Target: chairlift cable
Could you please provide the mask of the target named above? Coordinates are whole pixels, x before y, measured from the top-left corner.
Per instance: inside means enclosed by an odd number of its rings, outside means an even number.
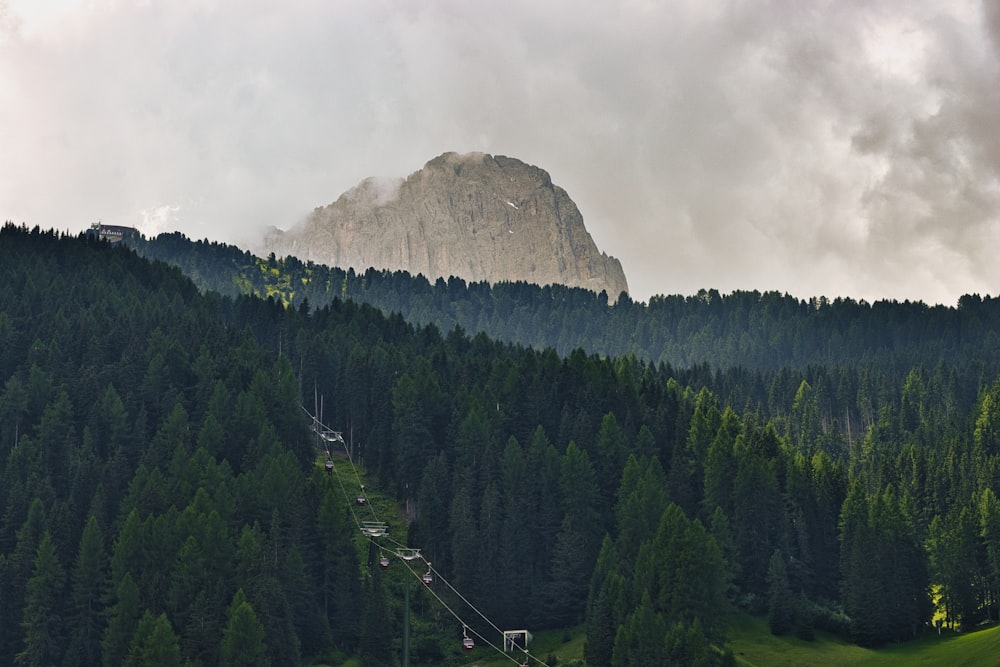
[[[516,664],[520,666],[522,663],[494,644],[485,636],[472,627],[449,605],[430,586],[424,585],[424,588],[462,625],[464,630],[473,634],[485,644]],[[436,578],[444,582],[448,588],[480,616],[495,630],[503,637],[504,632],[497,627],[492,621],[478,610],[447,581],[418,550],[414,550],[417,558],[427,565],[428,571],[433,573]],[[401,557],[398,553],[394,553],[400,560],[411,575],[423,584],[423,576],[412,567],[406,558]],[[543,667],[548,667],[544,662],[536,658],[525,651],[527,657],[531,658]],[[375,539],[369,536],[368,540],[373,544],[381,548],[383,546]]]
[[[427,567],[428,571],[438,579],[463,602],[501,636],[505,633],[452,585],[427,559],[420,550],[400,543],[385,533],[376,536],[369,532],[355,511],[354,506],[339,473],[335,475],[356,526],[370,543],[384,550],[384,545],[375,538],[381,538],[398,548],[389,550],[404,564],[409,573],[423,583],[423,575],[418,574],[407,561],[419,558]],[[380,521],[373,506],[364,495],[364,487],[346,442],[338,432],[323,423],[300,404],[301,409],[311,418],[317,435],[325,442],[329,442],[320,434],[320,429],[335,435],[335,440],[341,443],[362,495],[373,518],[373,523],[387,526],[385,522]],[[485,644],[519,666],[523,663],[508,654],[466,623],[429,585],[424,587],[451,615]],[[525,648],[525,656],[533,660],[542,667],[549,667],[543,661],[532,655]],[[402,556],[402,552],[411,552],[415,558],[407,559]],[[323,444],[329,459],[330,455],[329,445]]]
[[[354,507],[340,474],[335,474],[345,500],[354,522],[359,531],[365,534],[365,527],[355,511]],[[335,432],[324,424],[316,417],[311,414],[305,407],[300,405],[313,422],[314,426],[318,436],[320,435],[319,430],[321,428],[331,432]],[[349,461],[353,470],[355,467],[349,453],[347,452]],[[323,444],[329,458],[330,452],[328,445]],[[372,509],[373,516],[375,520],[375,523],[379,523],[377,517]],[[355,468],[355,475],[360,480],[357,472]],[[370,506],[370,502],[365,504]],[[372,538],[366,534],[366,537]],[[339,439],[343,442],[342,438]]]
[[[360,494],[356,499],[364,499],[364,505],[367,505],[374,521],[379,522],[379,519],[372,504],[368,500],[363,488],[365,488],[348,446],[341,434],[320,421],[313,416],[314,422],[317,426],[334,435],[334,440],[340,442],[344,451],[359,487]],[[345,497],[350,505],[350,498],[345,491]],[[304,411],[309,412],[302,406]],[[327,448],[328,453],[330,448]]]
[[[425,586],[425,588],[457,621],[462,624],[463,628],[470,632],[480,639],[485,644],[516,664],[520,664],[518,660],[510,656],[484,636],[466,623],[462,617],[455,611],[431,588]],[[422,581],[421,577],[410,565],[404,561],[404,565],[411,574],[420,581]],[[428,564],[431,571],[436,573],[436,571]],[[453,589],[449,584],[449,588]]]
[[[474,605],[455,588],[451,585],[449,581],[445,578],[435,569],[428,563],[429,568],[435,576],[439,579],[456,595],[469,607],[495,630],[502,635],[503,631],[497,626]]]

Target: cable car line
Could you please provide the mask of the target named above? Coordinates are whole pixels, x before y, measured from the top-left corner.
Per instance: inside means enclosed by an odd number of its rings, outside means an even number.
[[[358,506],[368,506],[374,521],[378,522],[379,520],[365,493],[365,488],[361,479],[349,448],[341,433],[329,427],[321,422],[318,417],[311,415],[305,407],[300,405],[313,421],[313,429],[321,439],[327,442],[339,442],[342,446],[359,487],[359,493],[355,498],[354,504]],[[332,456],[329,447],[324,445],[329,462],[332,463]]]
[[[442,576],[437,571],[432,568],[430,563],[428,563],[429,569],[456,595],[468,606],[474,611],[494,629],[501,635],[503,635],[503,631],[497,626],[474,605],[470,602]]]
[[[470,632],[480,639],[485,644],[504,656],[515,664],[521,664],[518,660],[510,656],[500,648],[495,645],[484,636],[473,628],[469,627],[457,612],[454,611],[432,588],[428,587],[428,591],[455,619],[463,625],[463,633],[468,640],[466,632]],[[424,575],[419,575],[408,563],[404,563],[407,569],[416,578],[420,579]],[[541,664],[544,665],[541,661],[537,661]]]
[[[463,627],[463,650],[471,650],[469,631],[487,645],[520,667],[527,667],[527,662],[523,663],[509,655],[504,649],[498,647],[464,621],[461,616],[447,604],[431,585],[435,580],[439,580],[467,606],[501,636],[506,636],[504,632],[462,594],[444,577],[438,572],[419,550],[405,545],[392,538],[388,532],[388,524],[380,520],[372,503],[368,501],[361,478],[350,451],[340,432],[334,430],[322,422],[304,406],[299,405],[312,421],[312,429],[323,443],[323,450],[327,456],[326,469],[331,475],[335,472],[329,447],[326,443],[339,442],[343,448],[360,490],[353,503],[340,474],[335,475],[356,526],[366,539],[380,551],[379,567],[385,570],[388,566],[385,546],[380,540],[390,543],[396,548],[387,550],[400,560],[412,576],[420,580],[424,587]],[[372,517],[371,521],[360,519],[354,508],[367,506]],[[411,565],[411,561],[419,559],[427,568],[427,573],[419,574]],[[525,658],[532,660],[542,667],[548,667],[545,662],[530,654],[525,645]]]

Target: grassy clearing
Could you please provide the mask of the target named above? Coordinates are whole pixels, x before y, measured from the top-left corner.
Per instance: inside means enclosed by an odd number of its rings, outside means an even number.
[[[834,665],[843,666],[860,665],[873,656],[875,651],[857,646],[835,636],[820,631],[816,631],[816,641],[809,642],[790,636],[776,637],[770,633],[765,619],[744,614],[738,614],[733,617],[729,632],[729,644],[732,648],[739,664],[748,667],[793,667],[813,665]]]
[[[744,614],[733,614],[729,630],[729,646],[733,648],[738,664],[744,667],[803,667],[822,666],[851,667],[979,667],[985,665],[1000,665],[1000,625],[965,634],[945,633],[941,636],[932,635],[904,644],[874,649],[860,647],[828,633],[817,631],[815,641],[807,642],[791,636],[777,637],[770,634],[765,619]],[[540,632],[535,635],[531,650],[532,655],[548,662],[554,655],[559,665],[582,664],[584,639],[582,627],[570,630]],[[471,654],[463,667],[511,667],[512,662],[488,648],[480,647]],[[342,667],[360,667],[360,662],[354,657]]]
[[[730,643],[739,664],[748,667],[802,667],[832,665],[847,667],[901,667],[946,665],[950,667],[990,665],[1000,664],[1000,627],[991,627],[973,633],[932,635],[907,643],[873,650],[857,646],[835,636],[817,631],[815,642],[806,642],[791,636],[775,637],[769,633],[765,619],[746,615],[737,615],[733,620],[730,630]]]
[[[901,645],[881,649],[875,659],[869,662],[862,663],[865,667],[896,666],[926,666],[947,665],[951,667],[990,665],[1000,664],[1000,627],[994,626],[964,634],[944,634],[940,637],[934,635]]]
[[[312,667],[363,667],[363,663],[359,657],[353,657],[344,662],[338,662],[334,664],[318,663],[313,664]]]

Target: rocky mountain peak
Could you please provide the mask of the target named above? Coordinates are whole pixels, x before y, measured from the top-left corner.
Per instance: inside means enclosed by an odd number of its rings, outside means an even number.
[[[471,282],[524,281],[539,284],[560,284],[606,292],[612,301],[628,287],[619,260],[600,252],[584,225],[579,209],[562,188],[553,184],[548,172],[514,158],[477,153],[460,154],[449,152],[438,156],[405,179],[387,180],[367,178],[329,205],[315,209],[306,220],[285,232],[275,229],[265,237],[263,251],[361,271],[371,267],[420,273],[431,280],[456,276]]]

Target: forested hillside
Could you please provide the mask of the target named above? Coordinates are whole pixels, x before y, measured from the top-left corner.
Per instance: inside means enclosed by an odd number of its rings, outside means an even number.
[[[316,308],[339,298],[370,304],[385,312],[399,312],[412,324],[434,324],[444,332],[457,325],[472,334],[483,332],[495,340],[514,342],[540,349],[551,347],[564,357],[577,348],[609,356],[635,355],[638,359],[685,369],[702,363],[721,369],[738,367],[759,370],[845,365],[903,369],[1000,356],[1000,299],[967,294],[955,307],[933,306],[917,302],[880,301],[875,303],[820,297],[804,300],[773,292],[736,292],[726,295],[706,289],[693,296],[654,296],[648,304],[632,302],[625,294],[610,308],[606,296],[558,285],[542,287],[525,283],[469,283],[457,278],[430,283],[422,276],[370,269],[363,274],[301,261],[293,257],[260,259],[233,246],[204,241],[194,242],[177,233],[133,241],[139,254],[177,265],[201,287],[231,296],[252,293],[296,306],[306,301]]]
[[[585,627],[588,665],[717,664],[733,661],[725,651],[726,611],[735,606],[768,615],[771,631],[809,637],[821,627],[873,646],[926,633],[934,614],[959,629],[997,618],[1000,592],[1000,384],[992,325],[994,301],[969,296],[958,309],[930,309],[914,304],[804,304],[776,295],[768,327],[744,326],[740,350],[773,350],[763,331],[831,357],[776,355],[769,363],[647,362],[640,357],[535,349],[433,325],[419,326],[348,299],[267,300],[237,292],[297,280],[293,260],[260,264],[271,277],[224,294],[202,291],[176,268],[142,259],[126,248],[7,225],[0,232],[0,382],[0,499],[0,665],[295,664],[359,656],[366,666],[398,662],[406,578],[402,567],[374,568],[337,477],[325,474],[300,404],[324,397],[324,421],[343,432],[382,508],[399,509],[392,538],[421,549],[438,570],[500,629]],[[413,590],[413,664],[458,663],[463,628],[426,590]],[[733,338],[740,296],[704,295],[677,307],[716,314],[721,331],[697,327],[684,354]],[[220,262],[198,259],[183,268],[200,281],[244,279],[238,250],[207,246]],[[400,276],[372,274],[347,280],[411,285]],[[450,302],[453,286],[428,287],[431,301]],[[534,298],[563,294],[560,290],[509,286]],[[489,624],[470,621],[471,629],[489,636]]]

